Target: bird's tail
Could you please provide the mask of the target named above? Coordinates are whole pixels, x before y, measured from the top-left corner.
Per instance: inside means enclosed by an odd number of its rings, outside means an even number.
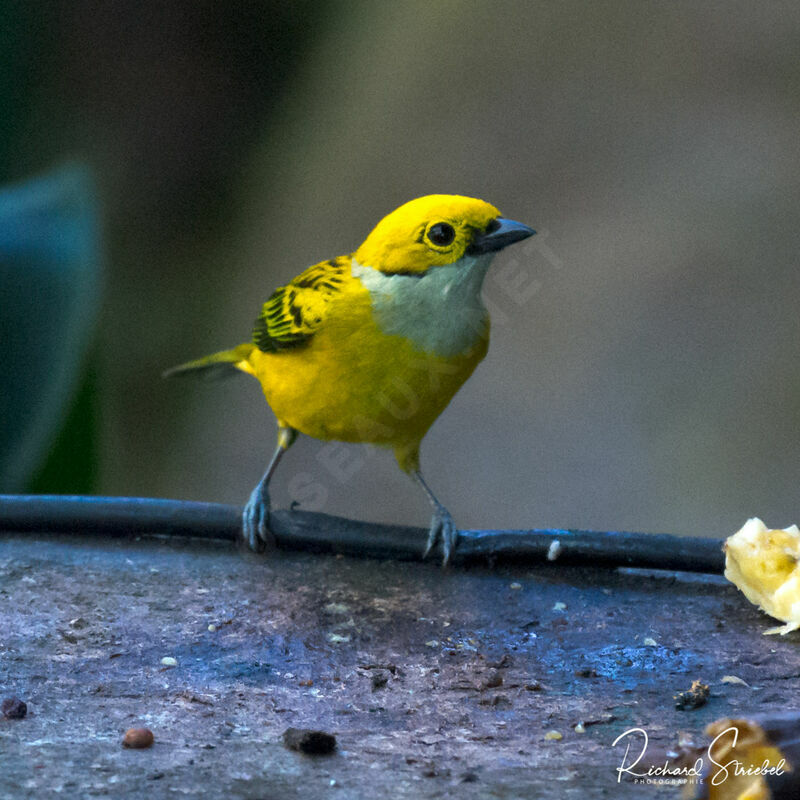
[[[208,356],[181,364],[166,370],[162,373],[162,377],[167,378],[192,374],[207,379],[215,379],[229,377],[240,372],[249,372],[247,360],[255,345],[251,343],[244,343],[232,349],[218,352]]]

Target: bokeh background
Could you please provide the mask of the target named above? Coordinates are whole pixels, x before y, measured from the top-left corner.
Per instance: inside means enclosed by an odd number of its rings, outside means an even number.
[[[102,296],[87,298],[98,315],[92,343],[75,356],[78,380],[52,416],[59,431],[35,469],[21,469],[2,489],[158,496],[243,503],[274,446],[274,422],[256,383],[246,377],[224,382],[161,381],[160,372],[173,364],[243,341],[269,292],[311,263],[353,250],[380,217],[411,197],[439,191],[480,196],[541,233],[498,258],[485,288],[495,318],[490,354],[426,438],[422,453],[426,477],[462,527],[562,526],[728,535],[754,514],[779,527],[800,519],[800,6],[795,2],[512,2],[499,0],[220,2],[0,2],[0,179],[14,183],[75,159],[92,169],[103,228]],[[428,504],[385,452],[299,440],[275,478],[273,500],[362,518],[426,524]],[[19,389],[19,367],[4,378],[6,399]]]

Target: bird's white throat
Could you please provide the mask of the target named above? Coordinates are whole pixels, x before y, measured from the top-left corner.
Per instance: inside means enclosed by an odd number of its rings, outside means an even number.
[[[483,332],[487,313],[481,297],[482,284],[495,253],[476,256],[465,256],[454,264],[431,268],[421,276],[409,275],[388,275],[352,260],[352,273],[370,292],[373,311],[378,324],[385,333],[407,337],[422,350],[445,357],[452,357],[468,351]]]

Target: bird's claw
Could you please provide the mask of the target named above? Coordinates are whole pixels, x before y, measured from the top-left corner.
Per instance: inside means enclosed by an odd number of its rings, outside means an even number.
[[[458,541],[458,530],[450,514],[444,507],[440,506],[435,511],[432,519],[425,551],[423,556],[425,560],[441,539],[443,556],[442,565],[446,566],[450,563],[451,557],[455,551]]]
[[[242,532],[245,543],[253,552],[261,552],[268,548],[272,548],[275,544],[275,539],[268,526],[270,511],[270,500],[267,488],[259,484],[252,492],[244,509],[242,519]]]

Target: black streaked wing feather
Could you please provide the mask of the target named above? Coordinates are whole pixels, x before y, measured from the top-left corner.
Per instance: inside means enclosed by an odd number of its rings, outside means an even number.
[[[339,258],[319,263],[308,268],[285,286],[277,288],[263,306],[261,313],[255,323],[253,333],[253,341],[259,349],[265,352],[275,352],[299,347],[308,342],[323,322],[330,299],[338,293],[345,278],[345,273],[350,263],[350,256],[340,256]]]

